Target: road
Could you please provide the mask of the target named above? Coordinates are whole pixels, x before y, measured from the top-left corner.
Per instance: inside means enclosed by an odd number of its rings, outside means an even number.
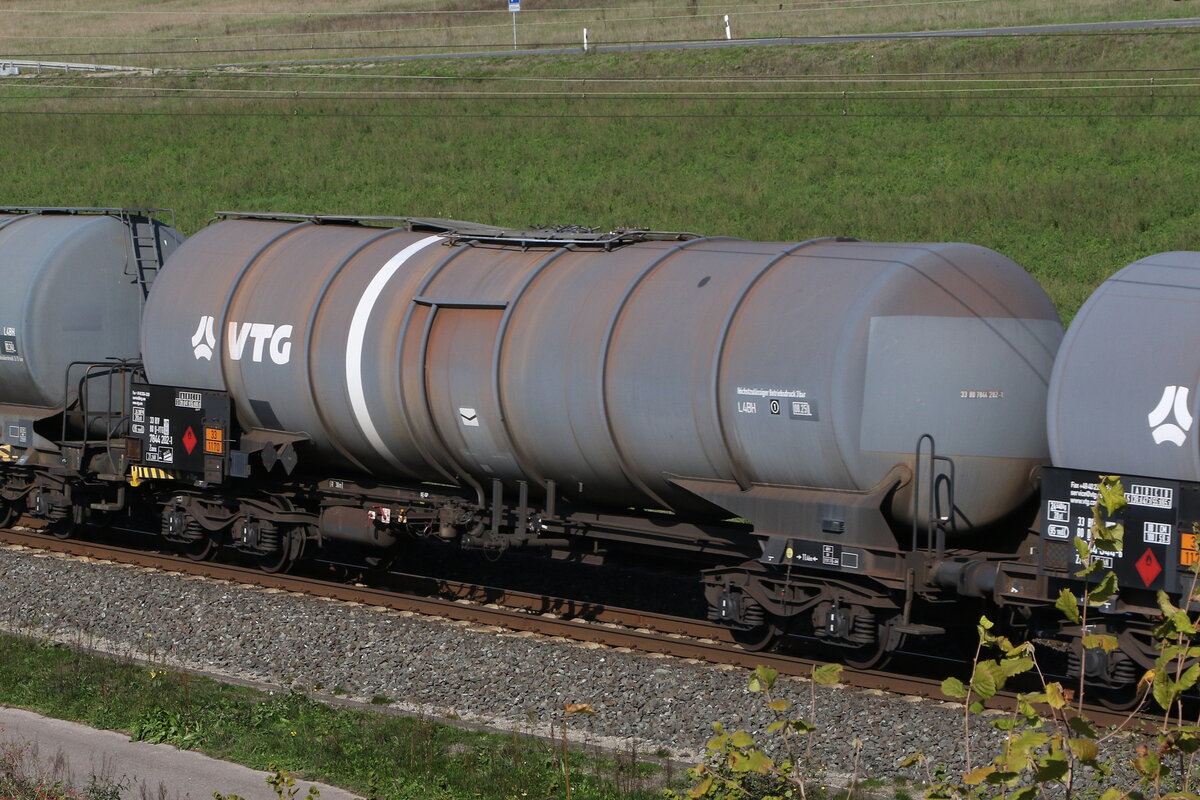
[[[19,765],[26,775],[41,773],[52,780],[62,780],[79,789],[86,789],[92,778],[122,785],[121,800],[144,800],[149,797],[170,800],[211,800],[214,791],[237,795],[248,800],[279,800],[266,782],[267,773],[208,757],[198,752],[179,750],[169,745],[133,742],[124,734],[93,729],[79,724],[53,719],[19,709],[0,707],[0,754],[6,758],[20,752]],[[297,780],[296,798],[305,798],[310,785],[317,787],[321,800],[353,800],[355,795],[336,787]]]

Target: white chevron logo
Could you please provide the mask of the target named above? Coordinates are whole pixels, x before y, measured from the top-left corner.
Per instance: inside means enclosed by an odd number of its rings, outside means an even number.
[[[1171,442],[1177,446],[1183,446],[1194,420],[1189,410],[1189,389],[1184,386],[1169,385],[1164,388],[1161,398],[1156,406],[1147,416],[1155,443]],[[1173,415],[1175,422],[1166,422],[1167,418]]]
[[[199,324],[191,340],[193,347],[194,356],[197,360],[202,359],[211,360],[216,342],[214,330],[214,320],[212,316],[205,315],[201,317]]]

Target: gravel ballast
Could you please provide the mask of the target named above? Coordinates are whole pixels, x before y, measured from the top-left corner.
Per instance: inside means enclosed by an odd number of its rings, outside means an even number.
[[[548,735],[561,722],[564,703],[590,703],[599,713],[570,726],[594,743],[650,754],[661,748],[686,761],[700,757],[715,720],[759,733],[774,718],[746,688],[746,671],[506,631],[353,604],[15,548],[0,549],[0,626],[10,632],[42,637],[189,670],[281,687],[338,692],[366,700],[386,697],[402,710],[430,717],[456,718],[501,729]],[[815,715],[809,714],[812,683],[781,677],[775,694],[797,702],[799,714],[818,725],[811,755],[835,776],[881,777],[897,773],[896,762],[919,749],[934,763],[961,768],[963,707],[841,687],[816,687]],[[971,747],[986,760],[997,752],[998,735],[980,722]],[[862,743],[855,770],[855,740]]]

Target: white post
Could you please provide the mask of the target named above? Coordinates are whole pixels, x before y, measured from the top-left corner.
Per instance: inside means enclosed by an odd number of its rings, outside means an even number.
[[[515,50],[518,48],[517,39],[517,14],[515,10],[512,13],[513,45],[513,49]]]
[[[731,40],[731,36],[730,19],[728,14],[724,15],[725,33],[727,40]]]
[[[583,29],[583,50],[585,53],[588,52],[588,30],[585,26]]]

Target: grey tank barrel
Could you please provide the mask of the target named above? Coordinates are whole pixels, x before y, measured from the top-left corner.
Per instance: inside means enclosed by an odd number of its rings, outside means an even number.
[[[1194,344],[1200,340],[1200,252],[1178,251],[1153,255],[1133,263],[1114,274],[1089,297],[1071,323],[1054,368],[1047,408],[1047,420],[1052,459],[1056,466],[1186,481],[1200,481],[1200,447],[1197,443],[1197,419],[1200,413],[1200,354]]]
[[[676,476],[725,481],[735,486],[776,485],[869,491],[899,464],[913,467],[915,442],[927,432],[956,463],[955,504],[970,522],[982,526],[1012,509],[1031,493],[1030,473],[1047,459],[1043,410],[1049,374],[1062,330],[1052,304],[1027,272],[997,252],[966,244],[898,244],[826,239],[784,244],[666,234],[601,238],[565,233],[545,237],[481,227],[472,235],[349,224],[330,218],[240,218],[221,220],[192,237],[177,252],[149,295],[142,332],[146,373],[157,383],[231,392],[242,419],[253,427],[303,432],[324,464],[399,479],[451,482],[488,494],[496,479],[510,492],[523,480],[533,497],[552,480],[561,496],[581,501],[729,516],[672,482]],[[896,519],[908,521],[912,499],[902,489],[890,499]]]
[[[0,415],[6,423],[3,431],[28,429],[30,422],[62,408],[74,399],[85,370],[68,367],[75,362],[97,362],[109,359],[138,359],[140,346],[139,327],[143,298],[142,278],[149,280],[165,256],[171,253],[184,237],[145,211],[120,209],[0,208],[0,312]],[[32,441],[9,441],[5,443],[31,445]]]

